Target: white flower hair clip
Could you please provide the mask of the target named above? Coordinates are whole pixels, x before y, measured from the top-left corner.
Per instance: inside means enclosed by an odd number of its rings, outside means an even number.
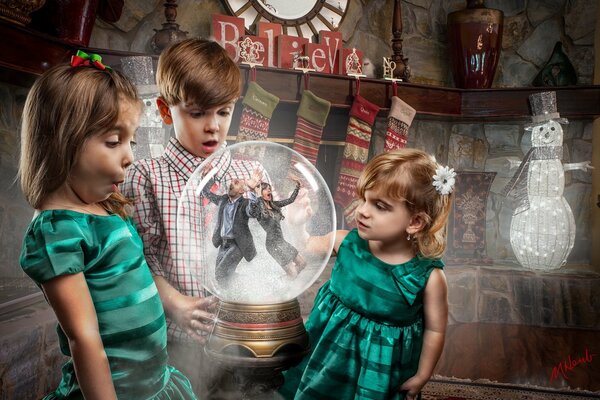
[[[433,177],[433,185],[438,192],[442,195],[446,195],[452,193],[453,189],[454,189],[456,173],[455,173],[453,168],[445,167],[438,165],[435,171],[435,175]]]

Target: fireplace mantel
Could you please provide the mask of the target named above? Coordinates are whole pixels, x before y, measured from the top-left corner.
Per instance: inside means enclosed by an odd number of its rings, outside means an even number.
[[[528,96],[532,93],[544,90],[553,90],[557,92],[558,108],[562,116],[569,118],[593,118],[600,115],[600,85],[561,87],[532,87],[485,89],[459,89],[398,82],[398,95],[417,110],[418,115],[444,119],[472,121],[479,120],[494,121],[525,120],[529,118]],[[51,66],[68,60],[78,47],[32,30],[14,25],[0,20],[0,68],[0,79],[10,83],[21,82],[28,83]],[[278,96],[283,103],[297,104],[304,88],[304,74],[298,71],[258,67],[256,76],[258,83],[266,90]],[[341,109],[350,108],[356,88],[356,80],[350,77],[330,74],[310,73],[309,88],[315,94],[330,101],[334,107]],[[388,110],[392,93],[392,82],[381,79],[362,78],[360,86],[361,95],[382,108],[382,114]],[[121,57],[142,54],[102,49],[87,49],[102,54],[108,65],[118,65]],[[250,75],[248,67],[241,65],[244,81],[248,80]]]

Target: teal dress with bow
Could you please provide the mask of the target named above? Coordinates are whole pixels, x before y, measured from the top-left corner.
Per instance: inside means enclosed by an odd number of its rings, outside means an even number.
[[[25,234],[20,262],[24,272],[39,285],[61,275],[82,273],[86,281],[96,312],[100,334],[109,363],[114,386],[119,399],[138,400],[196,400],[195,395],[187,378],[176,369],[168,365],[165,316],[157,288],[143,255],[143,244],[130,220],[125,220],[117,215],[102,216],[80,213],[68,210],[47,210],[39,213],[30,224]],[[62,379],[57,389],[46,396],[45,400],[63,399],[83,400],[72,360],[70,358],[62,368]],[[61,352],[70,357],[69,341],[59,324],[57,328]]]
[[[368,247],[368,242],[360,237],[356,229],[349,232],[340,246],[330,280],[320,289],[306,325],[313,351],[300,364],[285,373],[285,383],[279,392],[287,399],[403,399],[404,395],[396,392],[400,385],[415,374],[417,370],[423,341],[423,294],[428,278],[434,268],[443,268],[443,261],[417,256],[407,262],[396,265],[388,264],[373,256]]]

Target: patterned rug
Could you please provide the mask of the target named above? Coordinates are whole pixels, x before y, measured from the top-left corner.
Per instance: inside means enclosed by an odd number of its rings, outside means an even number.
[[[503,384],[486,381],[453,380],[436,378],[429,381],[423,390],[421,400],[569,400],[600,399],[600,392],[555,390],[547,388]]]

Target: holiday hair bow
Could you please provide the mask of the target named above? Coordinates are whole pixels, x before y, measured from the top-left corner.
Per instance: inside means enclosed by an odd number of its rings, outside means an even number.
[[[112,69],[108,66],[105,66],[102,62],[102,56],[93,53],[88,55],[88,54],[78,49],[77,54],[71,57],[71,63],[70,63],[72,67],[85,66],[92,66],[100,70],[108,70]]]

